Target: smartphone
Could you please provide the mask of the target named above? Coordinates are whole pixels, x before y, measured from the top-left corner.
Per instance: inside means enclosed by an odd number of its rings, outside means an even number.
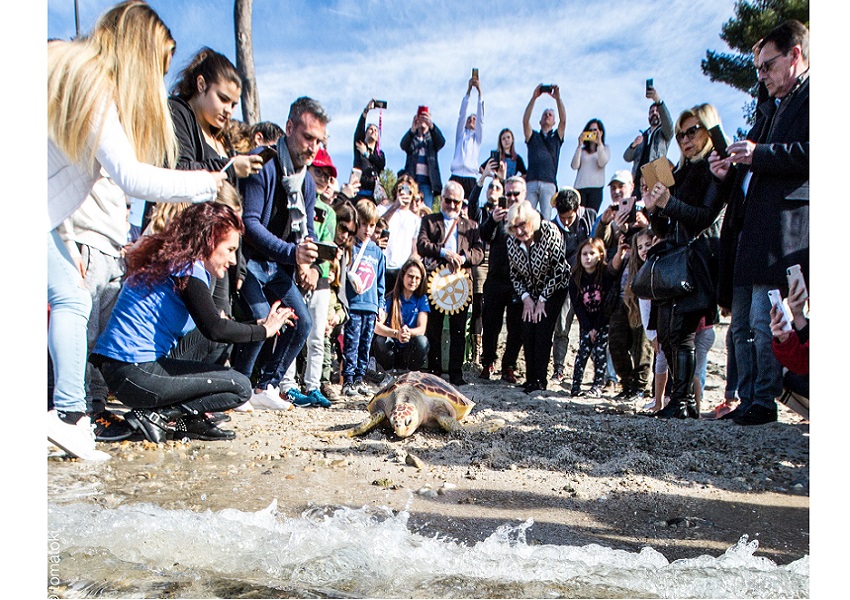
[[[478,78],[479,76],[479,72],[478,68],[472,68],[472,77],[474,78]]]
[[[499,208],[507,209],[507,197],[505,196],[500,196],[498,199],[498,204]]]
[[[379,108],[386,109],[387,107],[387,101],[383,100],[375,100],[374,102],[374,106],[375,108]]]
[[[265,164],[272,160],[277,153],[273,147],[267,146],[260,152],[258,154],[262,159],[264,164]]]
[[[540,92],[543,93],[550,93],[552,92],[554,88],[554,84],[541,84],[540,88]]]
[[[388,239],[390,235],[390,230],[386,229],[383,229],[379,237],[382,239]]]
[[[789,291],[793,281],[797,281],[799,286],[804,290],[804,298],[807,299],[808,295],[807,287],[799,264],[794,264],[786,270],[786,274],[789,286]]]
[[[500,165],[500,153],[498,150],[494,150],[490,152],[490,160],[494,161],[496,164],[496,168],[498,169]]]
[[[324,223],[326,217],[324,209],[317,207],[314,210],[314,221],[320,223]]]
[[[781,310],[785,319],[785,325],[782,329],[782,331],[792,331],[792,325],[793,319],[787,306],[783,301],[779,289],[768,290],[768,295],[772,306],[774,306]]]
[[[336,244],[323,242],[312,242],[317,246],[318,260],[330,261],[335,260],[338,248]]]
[[[635,197],[630,197],[628,198],[622,198],[619,202],[618,212],[625,213],[630,212],[633,206],[635,201]]]
[[[360,182],[362,171],[357,168],[353,168],[349,180],[349,185],[353,185]]]
[[[646,92],[648,93],[654,87],[653,78],[650,78],[646,79]]]
[[[709,135],[714,147],[714,149],[718,154],[720,158],[724,158],[728,157],[726,140],[719,123],[708,130]]]
[[[417,116],[420,116],[429,112],[429,110],[428,106],[422,105],[421,104],[418,108],[417,112]]]

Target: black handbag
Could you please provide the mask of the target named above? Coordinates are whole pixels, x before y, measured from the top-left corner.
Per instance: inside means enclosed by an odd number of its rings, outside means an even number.
[[[667,301],[683,297],[693,292],[695,288],[690,262],[691,251],[691,243],[683,245],[674,245],[667,242],[662,242],[649,249],[646,262],[639,270],[632,281],[631,288],[634,294],[640,298],[658,301]]]

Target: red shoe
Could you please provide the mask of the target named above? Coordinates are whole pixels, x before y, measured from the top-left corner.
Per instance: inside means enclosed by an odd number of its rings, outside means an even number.
[[[501,378],[502,380],[512,384],[517,384],[517,379],[515,373],[515,369],[511,367],[507,367],[502,369],[502,373]]]
[[[484,365],[478,377],[483,380],[489,380],[494,371],[493,365]]]

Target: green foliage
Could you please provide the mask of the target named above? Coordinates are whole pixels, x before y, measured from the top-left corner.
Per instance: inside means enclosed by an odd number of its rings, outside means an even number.
[[[397,180],[397,176],[395,172],[388,168],[386,168],[379,174],[378,178],[379,182],[386,192],[388,196],[391,196]]]
[[[706,58],[701,61],[702,72],[712,80],[724,83],[748,94],[753,98],[757,97],[758,85],[757,77],[753,64],[752,47],[773,28],[788,19],[796,19],[809,27],[809,0],[737,0],[735,7],[735,16],[722,25],[720,37],[735,53],[722,53],[707,49]],[[749,123],[755,110],[750,101],[744,108]]]

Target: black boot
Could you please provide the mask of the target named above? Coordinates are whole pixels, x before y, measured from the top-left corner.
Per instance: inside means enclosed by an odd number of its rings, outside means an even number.
[[[174,409],[150,409],[138,408],[131,410],[124,415],[125,422],[132,428],[138,431],[149,441],[155,443],[161,443],[172,438],[182,415],[181,411]]]
[[[209,441],[229,440],[235,438],[236,434],[231,430],[220,429],[215,421],[204,413],[195,416],[191,415],[185,415],[178,426],[178,430],[175,434],[175,437],[187,437],[191,439],[197,439]]]
[[[671,402],[656,415],[661,418],[677,418],[681,419],[692,418],[699,418],[694,392],[695,353],[693,348],[677,348],[674,352],[674,360],[668,363],[672,372]]]
[[[662,409],[654,414],[655,417],[667,419],[671,418],[686,419],[688,416],[686,404],[680,400],[671,398],[670,402]]]

